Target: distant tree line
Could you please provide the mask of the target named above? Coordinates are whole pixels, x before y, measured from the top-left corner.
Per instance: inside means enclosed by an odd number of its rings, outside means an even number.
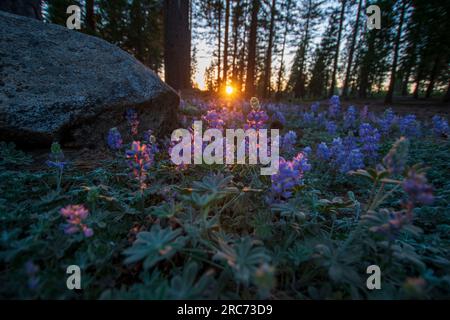
[[[166,79],[176,90],[192,86],[192,71],[196,66],[195,40],[202,39],[213,45],[211,65],[204,70],[207,90],[218,91],[230,84],[243,93],[270,98],[289,96],[304,99],[317,99],[339,94],[345,98],[354,97],[364,98],[382,95],[389,104],[395,96],[411,96],[415,98],[428,98],[439,91],[445,101],[450,101],[450,43],[448,33],[450,29],[450,7],[446,1],[430,0],[342,0],[333,2],[320,0],[150,0],[47,0],[43,6],[44,18],[50,22],[65,25],[67,5],[77,4],[82,8],[83,32],[96,35],[125,49],[147,66],[160,73],[164,70]],[[381,8],[381,29],[368,30],[366,22],[366,8],[373,4]]]

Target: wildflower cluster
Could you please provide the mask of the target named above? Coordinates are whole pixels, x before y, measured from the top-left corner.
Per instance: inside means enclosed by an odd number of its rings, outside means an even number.
[[[209,110],[206,115],[202,116],[202,120],[204,120],[207,124],[209,128],[214,128],[222,130],[224,127],[224,121],[221,117],[220,113],[215,110]]]
[[[292,131],[288,131],[283,137],[282,144],[282,149],[287,152],[292,152],[294,148],[297,139],[297,135],[296,132]]]
[[[331,156],[331,152],[326,143],[325,142],[321,142],[317,147],[317,149],[316,154],[319,159],[325,161],[329,160]]]
[[[354,106],[349,106],[345,114],[344,115],[344,128],[348,129],[349,128],[353,128],[357,119],[357,112]]]
[[[142,144],[138,141],[133,141],[132,146],[131,144],[131,149],[126,151],[126,157],[128,160],[128,164],[131,170],[133,175],[141,184],[141,188],[145,187],[145,182],[149,168],[151,167],[152,162],[152,158],[151,151],[146,144]]]
[[[386,109],[382,117],[378,119],[378,123],[380,130],[383,135],[388,135],[390,132],[392,128],[396,123],[397,122],[397,118],[395,114],[391,108],[387,108],[389,109]]]
[[[335,122],[330,120],[325,122],[325,127],[329,135],[335,135],[337,130],[337,126]]]
[[[39,278],[37,275],[39,271],[39,266],[37,266],[34,262],[30,260],[25,263],[25,272],[28,277],[28,283],[27,281],[28,287],[29,289],[34,290],[38,288],[39,282]]]
[[[438,115],[434,115],[432,119],[433,125],[433,131],[436,136],[441,137],[448,137],[449,133],[449,128],[448,121]]]
[[[307,157],[304,153],[301,152],[291,160],[289,162],[280,156],[279,168],[279,172],[271,177],[272,182],[271,193],[274,201],[284,200],[289,198],[292,194],[294,188],[303,184],[303,178],[305,172],[310,170],[311,166],[309,165]]]
[[[362,123],[359,128],[359,140],[361,144],[361,150],[368,159],[374,160],[378,158],[378,151],[379,147],[380,135],[377,129],[373,127],[368,123]]]
[[[329,100],[329,107],[328,112],[330,117],[333,118],[337,118],[340,113],[341,108],[340,105],[340,101],[339,96],[333,95]]]
[[[83,221],[89,216],[89,211],[82,205],[68,205],[60,210],[61,215],[66,219],[66,223],[64,226],[64,232],[67,234],[72,234],[78,232],[82,232],[86,237],[90,237],[94,234],[93,230],[86,225]]]
[[[264,128],[265,124],[268,120],[269,118],[265,111],[261,110],[257,111],[253,110],[247,115],[247,122],[245,125],[245,129],[253,128],[254,129],[258,130]]]
[[[408,174],[407,178],[403,182],[402,186],[404,190],[408,195],[408,199],[409,203],[413,205],[418,204],[431,204],[434,199],[432,191],[432,187],[427,183],[427,179],[423,173],[418,173],[412,169]]]
[[[359,148],[353,146],[353,138],[348,137],[345,144],[341,138],[334,138],[332,144],[331,149],[332,161],[335,167],[338,168],[341,173],[346,173],[350,171],[359,169],[364,167],[364,157]]]
[[[116,127],[114,127],[109,130],[107,138],[107,143],[110,149],[114,150],[118,150],[122,147],[123,141],[120,133]]]
[[[58,142],[54,142],[51,146],[51,152],[49,156],[49,158],[46,162],[47,166],[61,170],[65,167],[67,163],[65,160],[64,154],[59,143]]]
[[[401,134],[406,136],[409,137],[418,137],[420,134],[420,125],[418,121],[416,120],[416,116],[412,114],[409,114],[400,119],[399,126]]]

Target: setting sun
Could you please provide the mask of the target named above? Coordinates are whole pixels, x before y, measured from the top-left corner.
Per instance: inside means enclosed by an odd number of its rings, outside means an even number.
[[[232,86],[226,86],[225,91],[227,95],[229,95],[233,94],[234,90]]]

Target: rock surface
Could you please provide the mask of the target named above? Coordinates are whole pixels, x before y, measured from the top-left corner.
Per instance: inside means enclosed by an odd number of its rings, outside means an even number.
[[[178,95],[153,72],[127,53],[103,40],[55,25],[0,11],[0,140],[15,141],[23,144],[40,145],[47,145],[56,140],[68,144],[84,146],[103,143],[109,129],[115,126],[125,131],[126,123],[124,113],[127,108],[134,108],[140,116],[140,130],[152,129],[157,135],[169,134],[177,125]]]

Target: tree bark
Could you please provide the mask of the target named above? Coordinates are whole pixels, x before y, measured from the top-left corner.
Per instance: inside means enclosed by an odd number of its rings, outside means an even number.
[[[284,57],[288,31],[289,25],[289,13],[291,2],[292,1],[288,0],[286,4],[286,10],[285,27],[283,35],[282,47],[281,52],[280,62],[280,66],[278,74],[277,85],[277,95],[279,98],[281,94],[282,80],[284,69]]]
[[[255,92],[255,80],[256,54],[257,31],[258,19],[259,6],[260,6],[259,0],[252,0],[252,7],[250,29],[248,47],[248,51],[247,68],[245,86],[246,96],[253,96]]]
[[[221,85],[221,40],[222,14],[222,2],[223,1],[219,0],[217,4],[218,16],[218,59],[217,66],[218,64],[217,81],[217,87],[218,91],[220,91]]]
[[[399,22],[398,29],[394,46],[394,53],[391,74],[390,81],[387,94],[386,95],[385,99],[385,103],[392,103],[395,84],[397,68],[398,56],[401,39],[401,36],[404,19],[406,9],[407,1],[403,0],[400,14],[400,18]]]
[[[191,49],[191,31],[189,27],[189,21],[190,1],[168,0],[164,0],[164,55],[165,81],[176,90],[190,88]]]
[[[223,77],[222,81],[226,87],[227,83],[228,63],[228,43],[229,27],[230,7],[230,0],[226,0],[225,22],[225,28],[224,43],[224,47],[223,68]]]
[[[357,14],[355,24],[353,31],[350,48],[349,51],[348,63],[347,65],[345,78],[343,86],[342,96],[345,98],[349,97],[348,96],[348,87],[350,79],[354,53],[358,31],[359,24],[360,18],[360,13],[362,4],[362,0],[359,0],[357,10]]]
[[[339,24],[338,35],[335,54],[333,66],[333,69],[331,83],[330,87],[329,96],[332,96],[334,93],[336,82],[336,77],[338,65],[339,53],[341,38],[343,25],[345,10],[346,0],[341,0],[342,2],[340,15]]]
[[[96,24],[94,10],[94,0],[86,0],[86,25],[88,32],[88,33],[95,34],[96,30]]]
[[[430,76],[429,84],[428,84],[425,96],[426,98],[430,98],[434,88],[435,82],[439,72],[440,64],[440,58],[441,57],[437,56],[434,62],[432,70]]]
[[[272,50],[274,34],[274,29],[276,9],[276,0],[272,0],[271,9],[271,15],[269,29],[269,36],[265,62],[265,68],[263,86],[263,97],[266,98],[270,95],[270,86],[271,70]]]
[[[298,70],[297,78],[294,87],[294,94],[296,98],[303,98],[305,95],[305,81],[304,70],[306,54],[308,46],[309,38],[309,29],[312,11],[312,2],[310,1],[308,2],[309,6],[305,29],[305,32],[299,52],[300,57],[299,58],[300,64]]]
[[[443,102],[449,102],[450,100],[450,81],[449,81],[446,93],[443,99]]]

